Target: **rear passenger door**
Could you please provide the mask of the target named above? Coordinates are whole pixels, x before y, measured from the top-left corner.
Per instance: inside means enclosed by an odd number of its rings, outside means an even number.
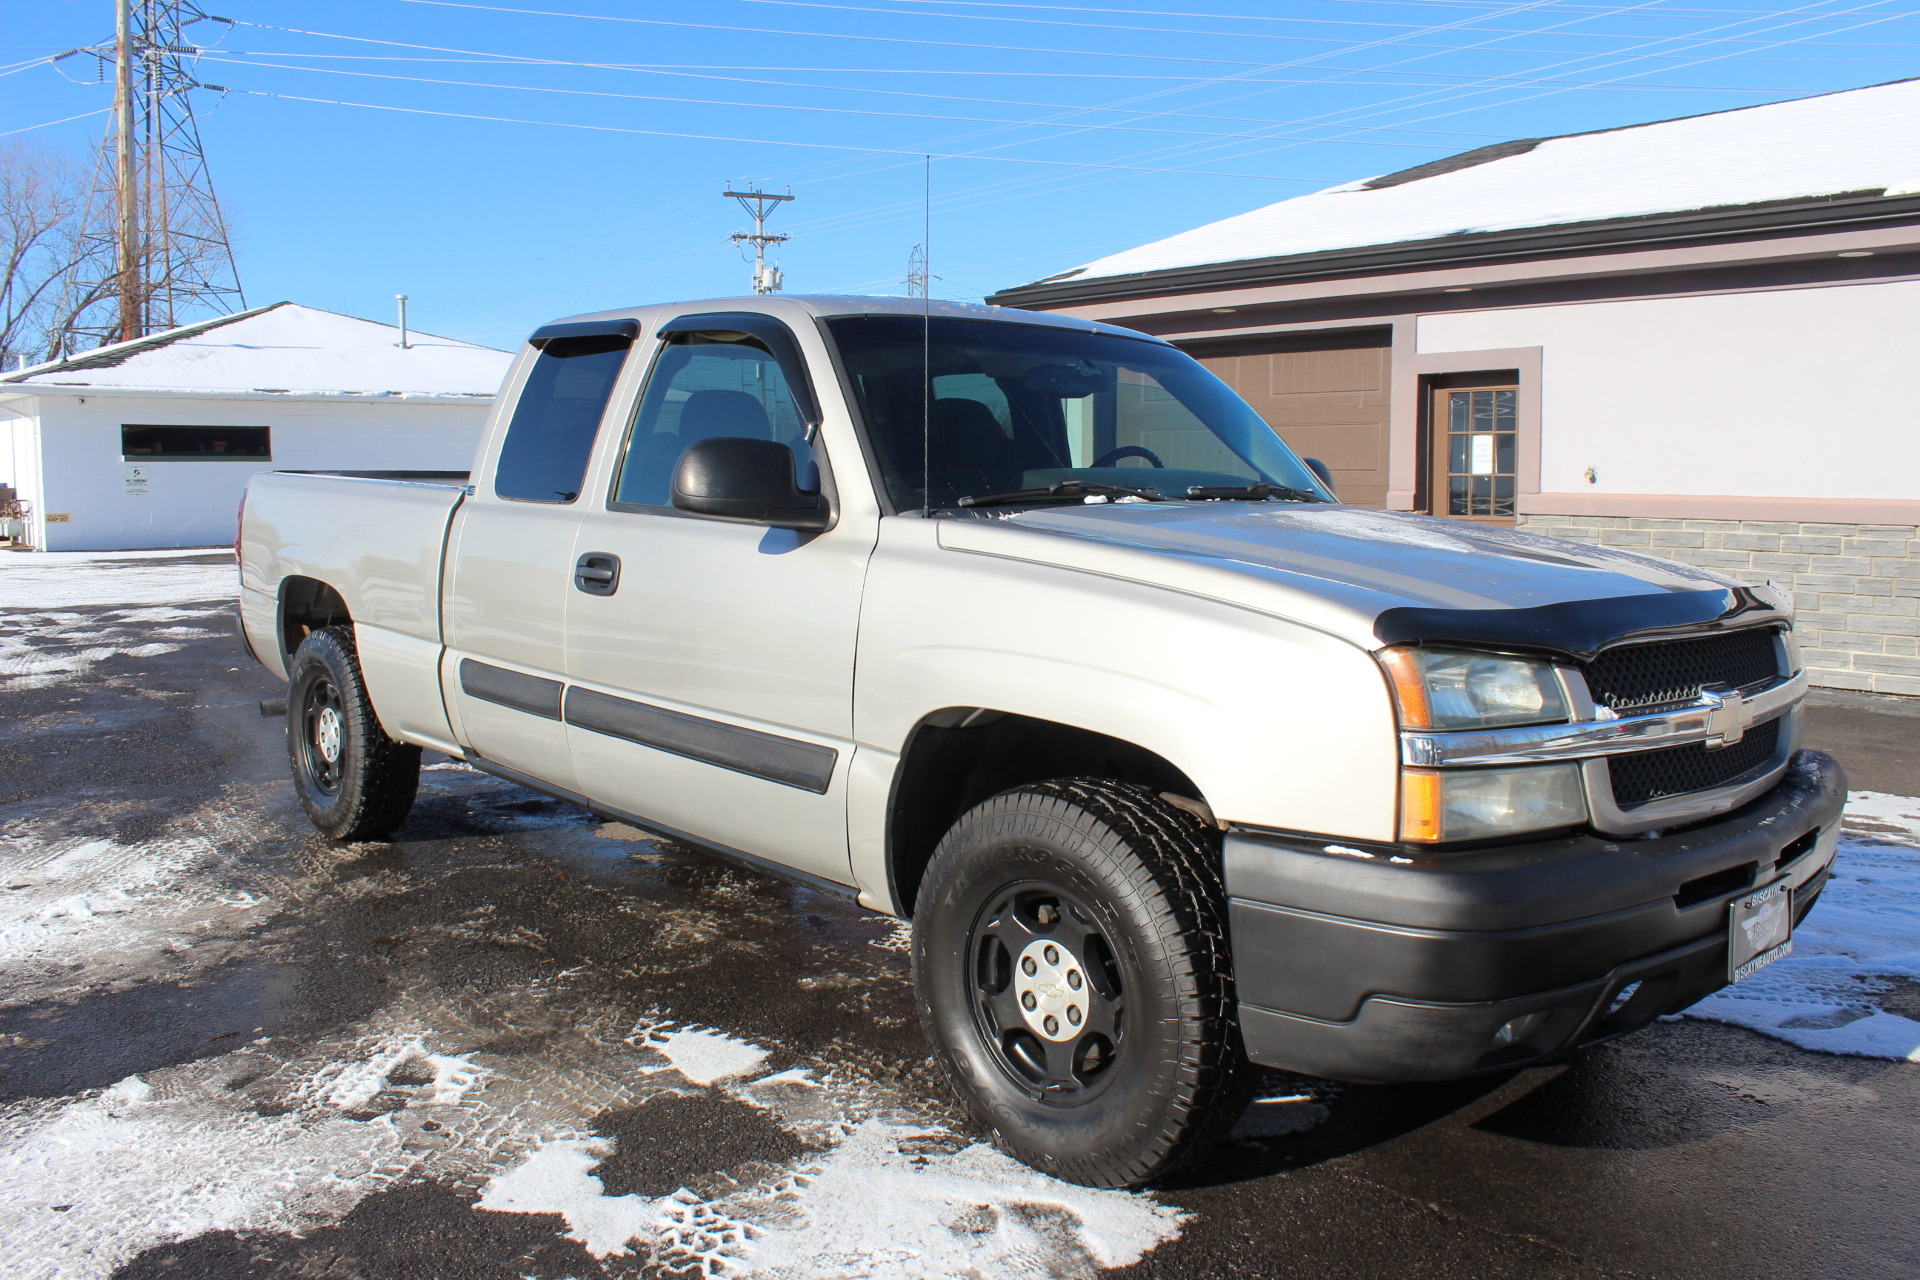
[[[507,427],[482,462],[449,544],[449,569],[443,602],[445,642],[442,682],[460,741],[487,761],[562,789],[576,789],[561,707],[565,665],[565,617],[573,582],[572,550],[583,507],[581,497],[595,441],[638,328],[632,320],[548,326],[536,332]]]
[[[574,558],[618,565],[617,584],[579,583],[569,596],[567,711],[580,790],[660,826],[842,884],[850,882],[844,781],[851,752],[852,677],[860,592],[875,533],[871,520],[843,520],[824,532],[808,533],[692,515],[672,507],[668,485],[687,445],[713,436],[773,439],[792,449],[802,487],[831,486],[817,432],[818,402],[794,333],[770,315],[729,313],[682,318],[665,326],[607,495],[594,502],[579,524]]]

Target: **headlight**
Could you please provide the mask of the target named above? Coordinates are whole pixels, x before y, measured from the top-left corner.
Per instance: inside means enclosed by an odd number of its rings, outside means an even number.
[[[1402,841],[1428,843],[1508,835],[1534,830],[1579,825],[1586,821],[1587,813],[1579,766],[1571,763],[1508,769],[1440,771],[1404,770],[1399,837]]]
[[[1441,730],[1497,727],[1559,721],[1570,718],[1557,677],[1549,663],[1501,655],[1395,646],[1378,655],[1390,678],[1403,727]]]

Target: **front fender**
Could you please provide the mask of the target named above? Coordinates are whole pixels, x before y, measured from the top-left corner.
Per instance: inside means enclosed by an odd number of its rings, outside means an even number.
[[[862,619],[855,699],[855,733],[860,744],[897,756],[916,724],[943,706],[983,707],[1088,729],[1151,750],[1184,772],[1223,822],[1366,840],[1393,839],[1398,778],[1396,721],[1385,682],[1370,654],[1343,638],[1231,604],[1055,566],[942,550],[932,538],[932,522],[886,520],[870,571]]]

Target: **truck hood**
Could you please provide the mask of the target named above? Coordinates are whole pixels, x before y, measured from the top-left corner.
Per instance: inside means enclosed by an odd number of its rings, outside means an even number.
[[[1463,620],[1482,631],[1511,631],[1525,620],[1568,619],[1591,602],[1608,601],[1608,633],[1703,621],[1732,612],[1780,609],[1779,596],[1756,596],[1724,577],[1690,565],[1473,523],[1331,504],[1201,503],[1068,505],[939,522],[942,547],[1077,569],[1226,601],[1333,632],[1370,648]],[[1559,625],[1540,647],[1586,650],[1605,642],[1571,643]]]

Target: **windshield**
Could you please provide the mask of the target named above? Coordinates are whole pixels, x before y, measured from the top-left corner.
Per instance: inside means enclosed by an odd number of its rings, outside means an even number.
[[[1219,488],[1266,484],[1335,499],[1257,413],[1209,371],[1178,350],[1156,342],[1038,325],[881,314],[828,320],[890,497],[897,511],[955,506],[964,497],[1043,489],[1064,481],[1154,489],[1170,497],[1183,497],[1190,486]]]

